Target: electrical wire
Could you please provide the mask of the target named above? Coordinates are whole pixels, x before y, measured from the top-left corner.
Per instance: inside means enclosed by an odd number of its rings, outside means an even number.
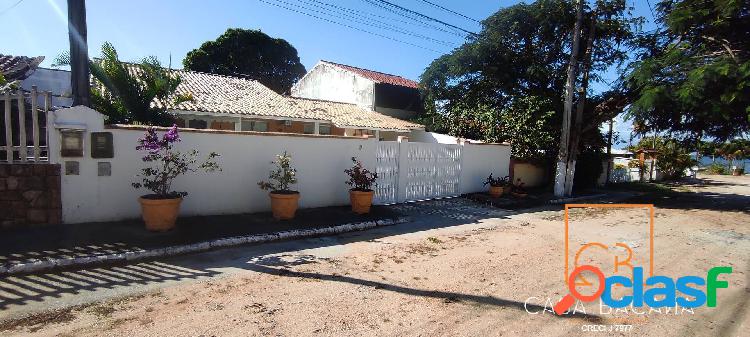
[[[455,11],[449,9],[440,5],[427,0],[420,0],[423,2],[443,10],[447,12],[451,13],[469,20],[479,23],[481,23],[482,22],[478,20],[465,15]]]
[[[344,13],[335,13],[333,14],[329,11],[322,11],[307,7],[291,3],[281,0],[277,0],[277,2],[296,7],[302,9],[325,15],[344,20],[350,20],[370,27],[394,31],[395,32],[427,40],[444,46],[455,47],[456,44],[448,41],[441,40],[427,36],[411,31],[405,30],[391,24],[382,21]],[[304,0],[298,0],[301,2],[311,6],[328,10],[321,6],[313,4]]]
[[[20,0],[18,1],[7,8],[1,11],[0,12],[0,16],[4,15],[5,14],[23,2],[25,0]]]
[[[385,0],[375,0],[377,1],[391,7],[395,8],[400,11],[418,16],[434,22],[436,22],[448,27],[459,30],[471,35],[476,36],[477,34],[468,30],[462,28],[432,17],[426,15],[418,12],[398,5]]]
[[[415,47],[426,50],[438,53],[444,53],[441,51],[420,45],[381,34],[357,27],[344,23],[336,21],[326,18],[322,17],[292,8],[281,5],[277,3],[264,0],[257,0],[263,3],[284,9],[293,12],[338,25],[383,38],[397,42]]]

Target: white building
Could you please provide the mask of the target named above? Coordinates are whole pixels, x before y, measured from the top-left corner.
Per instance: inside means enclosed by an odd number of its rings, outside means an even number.
[[[369,110],[374,111],[390,116],[406,120],[412,119],[422,110],[423,106],[419,90],[419,84],[415,81],[398,76],[337,63],[321,60],[291,88],[292,97],[308,98],[355,104]]]

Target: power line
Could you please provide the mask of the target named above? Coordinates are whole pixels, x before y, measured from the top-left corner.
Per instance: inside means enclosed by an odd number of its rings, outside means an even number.
[[[25,0],[20,0],[18,1],[7,8],[1,11],[0,12],[0,16],[4,15],[5,14],[23,2]]]
[[[448,12],[464,18],[478,23],[482,22],[478,20],[467,16],[458,12],[451,10],[440,5],[427,0],[420,0],[423,2]]]
[[[362,17],[366,17],[371,20],[382,22],[382,21],[374,19],[370,19],[370,17],[375,17],[388,20],[406,24],[409,25],[414,25],[447,33],[462,37],[465,35],[455,31],[449,30],[439,27],[420,21],[415,22],[414,20],[410,21],[401,20],[393,17],[388,17],[380,15],[366,11],[357,10],[332,4],[326,2],[315,0],[309,0],[341,11],[351,13]]]
[[[339,19],[346,20],[350,20],[370,27],[389,30],[399,33],[431,41],[435,43],[451,47],[455,47],[455,43],[437,39],[411,31],[402,29],[389,23],[374,19],[366,18],[365,16],[363,20],[361,15],[354,15],[343,13],[337,13],[331,14],[331,12],[321,6],[311,4],[305,0],[299,0],[300,2],[308,4],[310,6],[324,9],[327,11],[321,11],[280,0],[276,1],[292,6],[317,13],[330,16]]]
[[[477,34],[475,33],[440,20],[415,11],[401,6],[397,5],[385,0],[376,0],[386,5],[397,9],[404,12],[419,16],[428,20],[433,21],[452,28],[462,31],[468,34],[476,36]]]
[[[375,0],[362,0],[371,5],[389,12],[394,14],[398,16],[406,18],[418,23],[422,26],[432,28],[441,31],[459,36],[464,36],[466,35],[458,30],[448,30],[430,24],[416,17],[407,14],[385,5],[374,1]]]
[[[357,27],[344,23],[336,21],[305,12],[301,11],[271,2],[264,0],[258,0],[258,1],[293,12],[314,18],[338,25],[376,36],[391,40],[397,42],[409,45],[415,47],[439,53],[443,53],[443,52],[427,47],[412,43],[374,32]]]

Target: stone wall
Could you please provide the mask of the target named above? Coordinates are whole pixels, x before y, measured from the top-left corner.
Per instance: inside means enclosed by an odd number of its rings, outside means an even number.
[[[60,164],[0,164],[0,229],[42,224],[59,224],[61,220],[61,195]]]

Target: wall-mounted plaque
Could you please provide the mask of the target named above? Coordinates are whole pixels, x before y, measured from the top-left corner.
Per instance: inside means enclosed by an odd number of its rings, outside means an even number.
[[[74,130],[61,130],[61,157],[83,157],[84,142],[83,137],[84,130]]]
[[[113,158],[113,136],[111,132],[91,132],[91,158]]]
[[[111,162],[98,162],[97,164],[98,172],[98,176],[111,176]]]
[[[66,161],[64,162],[65,170],[65,175],[79,175],[79,167],[80,165],[78,161]]]

